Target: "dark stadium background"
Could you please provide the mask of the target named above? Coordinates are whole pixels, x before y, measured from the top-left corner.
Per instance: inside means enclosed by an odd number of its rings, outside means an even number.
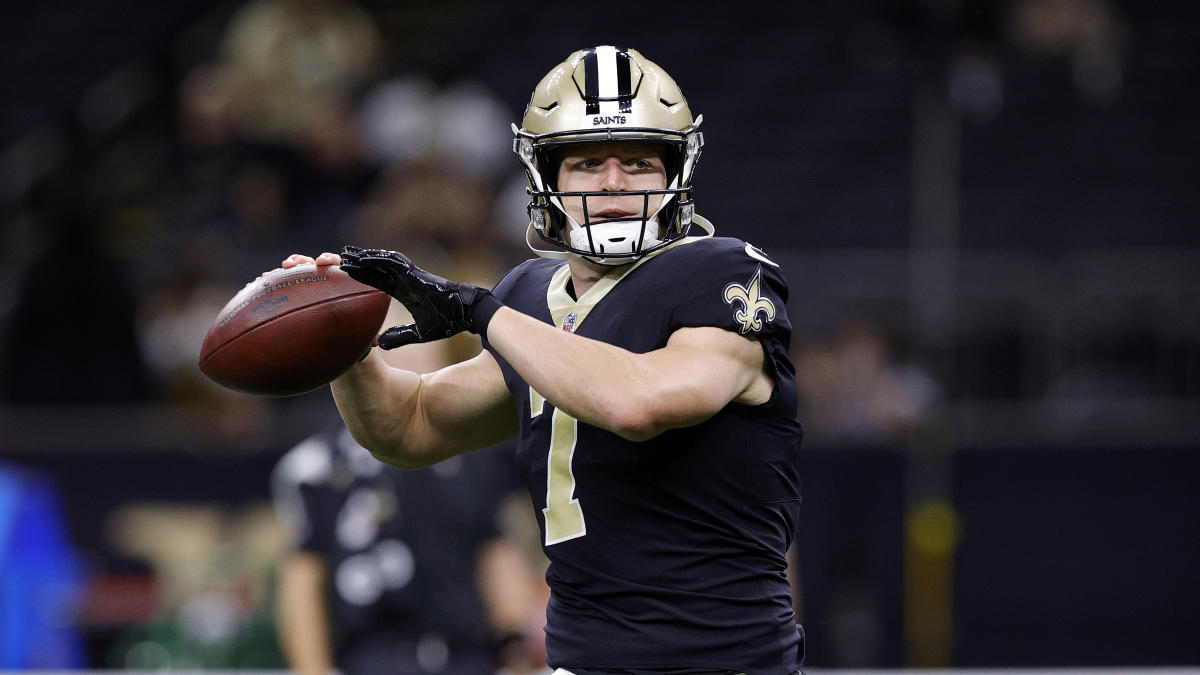
[[[605,42],[636,47],[672,73],[704,122],[707,143],[697,179],[698,210],[723,231],[751,241],[785,265],[797,346],[825,356],[856,329],[885,338],[888,373],[918,373],[917,413],[899,424],[867,427],[823,413],[846,401],[821,401],[799,411],[807,430],[805,519],[798,537],[810,665],[818,667],[1200,665],[1200,499],[1200,198],[1198,194],[1200,5],[1182,0],[911,0],[793,3],[582,3],[569,6],[478,2],[398,3],[363,0],[386,44],[381,78],[425,73],[438,83],[473,79],[491,89],[516,121],[537,78],[574,49]],[[223,29],[242,3],[55,0],[7,7],[0,16],[0,463],[21,466],[54,484],[85,581],[79,622],[91,667],[126,667],[131,649],[157,640],[178,650],[189,604],[170,589],[198,587],[170,577],[128,529],[159,520],[215,531],[208,549],[177,554],[218,557],[208,590],[234,588],[247,615],[206,620],[224,630],[199,658],[206,667],[278,667],[269,627],[270,542],[261,540],[269,471],[277,456],[314,430],[330,406],[327,391],[274,402],[212,392],[196,372],[163,374],[149,358],[155,335],[144,319],[167,284],[228,294],[293,250],[342,245],[339,229],[283,229],[227,260],[237,235],[194,231],[172,217],[202,178],[179,181],[178,91],[187,74],[214,58]],[[291,197],[328,193],[321,175],[305,175]]]

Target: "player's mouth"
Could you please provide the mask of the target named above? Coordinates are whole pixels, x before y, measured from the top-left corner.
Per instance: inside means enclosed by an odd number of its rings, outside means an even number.
[[[607,220],[627,220],[633,218],[635,213],[631,211],[610,208],[592,214],[592,222],[597,222]]]

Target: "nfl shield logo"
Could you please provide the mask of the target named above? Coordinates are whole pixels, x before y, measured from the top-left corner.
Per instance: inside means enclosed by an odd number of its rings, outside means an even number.
[[[573,333],[577,318],[576,313],[570,312],[564,317],[562,325],[562,330]]]

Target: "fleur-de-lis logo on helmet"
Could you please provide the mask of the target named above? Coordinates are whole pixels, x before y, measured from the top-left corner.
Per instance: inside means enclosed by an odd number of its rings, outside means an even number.
[[[734,309],[734,318],[740,325],[740,332],[744,334],[750,332],[760,332],[763,327],[763,321],[760,317],[760,312],[768,322],[774,320],[777,311],[770,299],[761,296],[761,283],[762,269],[759,265],[755,272],[745,287],[732,282],[724,288],[724,301]]]

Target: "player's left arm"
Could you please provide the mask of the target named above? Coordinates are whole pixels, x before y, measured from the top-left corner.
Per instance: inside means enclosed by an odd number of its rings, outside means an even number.
[[[561,410],[577,419],[635,441],[648,440],[668,430],[700,423],[731,402],[754,404],[767,402],[775,384],[765,365],[764,347],[753,339],[714,325],[712,311],[695,312],[695,297],[688,301],[685,310],[695,318],[673,332],[664,347],[643,355],[561,330],[503,305],[491,292],[468,284],[456,283],[424,271],[399,252],[347,246],[341,254],[342,269],[358,281],[382,289],[405,304],[415,319],[411,324],[390,328],[380,335],[377,342],[383,349],[443,338],[464,330],[479,333],[535,390]],[[737,280],[745,271],[746,287],[733,282],[713,285],[705,303],[726,295],[726,304],[739,301],[751,311],[754,324],[759,324],[758,311],[774,317],[777,303],[761,296],[762,269],[756,264],[756,272],[735,267]],[[743,332],[752,326],[749,318],[742,319]],[[708,279],[704,289],[719,279]],[[731,314],[721,311],[726,323]]]
[[[648,440],[668,430],[703,422],[731,402],[753,405],[764,403],[769,399],[775,382],[764,366],[765,355],[758,341],[718,327],[688,327],[677,329],[661,349],[641,354],[561,330],[506,307],[496,312],[488,328],[488,341],[534,389],[557,407],[577,419],[635,441]]]

